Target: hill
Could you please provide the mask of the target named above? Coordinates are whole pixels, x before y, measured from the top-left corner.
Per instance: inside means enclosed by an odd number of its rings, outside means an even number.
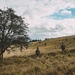
[[[54,52],[61,51],[60,46],[61,42],[65,42],[64,43],[66,46],[66,50],[68,51],[72,49],[75,49],[75,35],[73,35],[71,36],[62,37],[56,38],[48,39],[40,41],[35,42],[31,42],[28,49],[24,48],[23,47],[23,52],[22,53],[17,49],[19,48],[17,48],[10,52],[10,54],[7,53],[7,50],[4,54],[4,57],[8,57],[16,55],[19,56],[23,56],[23,55],[27,56],[30,55],[35,54],[35,51],[38,46],[41,52],[42,53],[47,54],[45,53]]]
[[[60,46],[61,42],[65,42],[64,43],[66,46],[66,50],[68,50],[75,49],[75,35],[70,36],[62,37],[56,38],[48,39],[41,41],[36,42],[32,42],[30,46],[32,49],[36,49],[38,46],[42,52],[44,51],[47,52],[51,52],[49,51],[53,52],[57,51],[61,51]]]
[[[17,47],[16,50],[14,53],[12,52],[9,54],[6,53],[8,52],[5,52],[4,57],[5,57],[3,61],[4,62],[0,62],[0,75],[75,75],[75,38],[74,40],[75,36],[68,36],[66,37],[62,37],[58,38],[48,39],[41,41],[35,42],[31,42],[29,48],[27,49],[24,48],[23,52],[20,52]],[[67,53],[62,53],[60,48],[60,44],[63,40],[64,44],[65,42]],[[38,58],[35,54],[35,51],[38,46],[39,48],[41,52],[40,58],[39,56]],[[10,57],[11,56],[13,57]]]

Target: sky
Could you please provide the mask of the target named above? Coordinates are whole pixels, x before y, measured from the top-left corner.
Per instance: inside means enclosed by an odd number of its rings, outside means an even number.
[[[15,13],[23,17],[25,17],[25,23],[29,23],[28,28],[29,26],[29,29],[28,34],[31,39],[38,39],[53,38],[60,37],[64,36],[75,35],[75,0],[0,0],[0,9],[6,9],[7,7],[9,8],[13,8],[15,11]]]

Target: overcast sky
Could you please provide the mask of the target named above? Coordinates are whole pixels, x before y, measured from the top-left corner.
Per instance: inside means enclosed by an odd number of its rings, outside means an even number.
[[[71,35],[75,35],[75,0],[0,0],[0,9],[4,9],[5,6],[5,8],[9,7],[14,9],[18,15],[22,15],[20,16],[25,17],[25,22],[29,23],[29,31],[28,33],[31,39],[38,39],[53,38],[58,37]]]

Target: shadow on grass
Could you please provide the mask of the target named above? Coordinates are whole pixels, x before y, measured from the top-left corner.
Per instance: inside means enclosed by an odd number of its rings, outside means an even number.
[[[75,53],[75,49],[73,49],[69,51],[71,52],[69,53]]]
[[[55,56],[59,54],[64,55],[68,54],[72,54],[75,53],[75,49],[70,49],[72,50],[67,50],[63,52],[61,51],[56,52],[52,52],[48,53],[48,56]]]
[[[38,56],[36,54],[32,54],[34,55],[27,56],[32,58],[34,59],[38,58],[36,57],[41,57],[45,54],[41,54]]]

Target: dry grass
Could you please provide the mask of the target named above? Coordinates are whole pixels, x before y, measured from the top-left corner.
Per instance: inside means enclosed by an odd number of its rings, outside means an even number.
[[[64,38],[61,38],[45,40],[40,43],[38,42],[32,43],[29,48],[29,49],[26,50],[25,47],[22,53],[21,53],[17,48],[15,53],[12,52],[9,54],[8,55],[6,51],[4,54],[4,58],[3,62],[0,62],[0,75],[75,75],[75,49],[74,44],[75,46],[75,40],[74,42],[73,37],[68,37]],[[67,53],[62,53],[60,47],[60,42],[63,41],[64,41],[67,46],[67,51],[68,49]],[[40,58],[39,56],[38,58],[35,54],[36,47],[39,47],[41,52]],[[46,46],[44,45],[46,41],[47,45]],[[67,38],[68,40],[66,41],[65,39]]]
[[[9,58],[5,58],[2,63],[1,61],[0,64],[0,75],[75,75],[75,54],[74,53],[66,54],[67,53],[63,54],[60,52],[52,52],[54,53],[42,54],[41,53],[40,57],[36,57],[36,55],[35,54],[30,56],[17,56],[19,57],[15,56]]]

